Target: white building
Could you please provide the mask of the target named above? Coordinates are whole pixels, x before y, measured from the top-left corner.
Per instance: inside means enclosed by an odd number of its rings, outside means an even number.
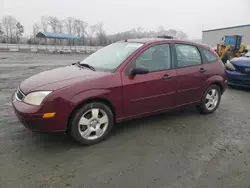
[[[219,42],[220,44],[221,39],[226,35],[241,35],[242,37],[242,43],[247,44],[249,49],[250,45],[250,24],[246,25],[243,25],[230,27],[222,28],[207,30],[202,31],[202,43],[207,44],[213,47],[216,47]]]

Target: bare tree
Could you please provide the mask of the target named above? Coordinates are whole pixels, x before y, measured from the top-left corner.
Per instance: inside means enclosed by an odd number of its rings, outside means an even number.
[[[57,27],[57,32],[59,33],[63,33],[64,28],[64,24],[63,20],[58,20]],[[60,40],[60,45],[62,45],[62,40]]]
[[[35,40],[36,36],[38,33],[40,29],[40,27],[36,22],[33,26],[33,42],[35,45]]]
[[[74,31],[74,26],[75,18],[71,17],[69,17],[65,19],[64,22],[66,30],[68,34],[72,34]],[[71,48],[71,40],[68,40],[68,44],[70,45],[70,50]]]
[[[177,31],[176,36],[177,39],[182,40],[187,40],[188,38],[187,34],[181,31]]]
[[[48,24],[51,28],[54,33],[58,32],[58,26],[60,22],[58,18],[51,16],[49,17],[48,18]]]
[[[56,33],[60,30],[58,29],[60,24],[60,20],[56,17],[50,16],[48,18],[48,25],[50,25],[50,28],[51,26],[53,32]],[[56,44],[56,38],[55,40],[55,46]]]
[[[81,27],[80,25],[81,29],[81,34],[82,42],[83,46],[85,43],[85,39],[87,34],[86,29],[88,26],[88,24],[86,22],[82,21],[81,22]]]
[[[171,32],[166,30],[165,29],[163,26],[159,26],[157,29],[157,35],[168,35],[173,36],[169,33]]]
[[[42,16],[41,19],[41,25],[44,32],[48,32],[48,25],[49,27],[48,22],[48,16]],[[47,50],[47,38],[45,38],[45,42],[46,48]]]
[[[159,26],[156,30],[157,31],[146,31],[142,28],[140,27],[132,29],[128,31],[117,33],[113,35],[107,35],[109,43],[112,42],[114,42],[120,40],[128,39],[132,38],[145,37],[145,38],[150,37],[154,37],[162,35],[174,36],[172,37],[177,38],[183,40],[185,40],[189,37],[184,32],[172,29],[168,30],[166,30],[163,26]]]
[[[10,33],[9,29],[8,18],[6,17],[5,16],[2,20],[3,28],[4,26],[4,31],[6,35],[6,41],[7,47],[8,49],[8,45],[9,31]]]
[[[168,32],[168,36],[169,35],[173,37],[176,38],[177,32],[179,31],[172,29],[171,28]]]
[[[11,16],[5,16],[4,18],[3,16],[2,23],[4,30],[5,33],[7,38],[6,41],[8,47],[8,40],[10,36],[11,42],[12,42],[13,37],[14,33],[13,32],[15,28],[16,24],[16,22],[17,22],[15,18]]]
[[[1,22],[0,24],[0,37],[1,41],[0,42],[4,42],[5,40],[6,39],[2,38],[4,35],[5,34],[2,27]]]
[[[1,23],[0,24],[0,36],[4,35],[4,33]]]
[[[160,33],[165,31],[165,28],[162,26],[158,26],[157,28],[157,32],[159,32]]]
[[[70,34],[72,34],[74,29],[74,26],[75,18],[69,17],[64,20],[64,21],[67,33]]]
[[[64,28],[64,24],[63,20],[58,20],[57,27],[57,32],[62,33],[63,33]]]
[[[87,35],[86,29],[88,25],[87,23],[81,20],[77,19],[75,19],[73,23],[73,34],[80,38],[82,38],[84,44],[85,36],[86,35]]]
[[[74,20],[73,27],[73,33],[76,34],[79,38],[81,35],[81,22],[83,21],[76,19],[78,20]]]
[[[143,34],[144,28],[140,27],[137,27],[136,29],[137,37],[141,37]]]
[[[48,21],[48,17],[46,16],[42,16],[41,19],[41,25],[44,32],[48,32],[48,28],[49,24]]]
[[[74,19],[73,28],[73,32],[75,36],[76,34],[79,38],[81,35],[81,20],[76,19],[75,21]],[[73,41],[74,43],[76,42],[74,41]]]
[[[93,45],[93,37],[97,30],[97,25],[92,25],[89,27],[89,31],[87,33],[89,40],[89,45]]]
[[[103,24],[104,23],[100,22],[96,25],[97,33],[97,37],[99,41],[99,45],[103,46],[107,44],[107,37],[105,32],[103,28]]]
[[[20,22],[17,22],[16,27],[16,36],[18,44],[18,50],[20,47],[20,38],[23,34],[24,33],[24,29],[23,24],[22,26]]]
[[[9,16],[9,24],[10,28],[9,26],[10,30],[10,34],[11,44],[13,41],[13,36],[15,36],[15,32],[17,20],[13,17],[11,16]]]

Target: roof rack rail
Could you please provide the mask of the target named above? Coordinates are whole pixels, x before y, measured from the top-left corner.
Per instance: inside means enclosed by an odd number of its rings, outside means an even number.
[[[157,38],[162,38],[169,39],[173,39],[173,36],[161,35],[163,36],[157,36]]]

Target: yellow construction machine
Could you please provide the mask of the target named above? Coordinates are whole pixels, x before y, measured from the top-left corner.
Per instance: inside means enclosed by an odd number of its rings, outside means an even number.
[[[228,62],[226,61],[229,60],[230,60],[235,57],[240,57],[241,55],[242,54],[248,52],[247,47],[246,45],[242,43],[242,36],[236,35],[232,35],[234,36],[224,36],[219,44],[217,44],[217,48],[216,51],[219,56],[224,63]]]

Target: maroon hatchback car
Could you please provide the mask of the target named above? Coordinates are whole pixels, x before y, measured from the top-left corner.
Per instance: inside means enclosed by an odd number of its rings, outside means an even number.
[[[13,95],[12,102],[15,112],[20,121],[28,128],[33,131],[53,132],[64,131],[68,132],[73,138],[82,144],[87,145],[95,144],[107,138],[114,124],[121,121],[162,112],[181,107],[192,105],[196,106],[200,112],[206,114],[214,112],[218,107],[223,93],[226,88],[227,82],[225,74],[225,67],[215,52],[209,47],[189,42],[170,39],[155,38],[151,39],[134,39],[116,42],[101,49],[86,58],[82,61],[68,66],[58,68],[40,73],[29,78],[23,81]]]

